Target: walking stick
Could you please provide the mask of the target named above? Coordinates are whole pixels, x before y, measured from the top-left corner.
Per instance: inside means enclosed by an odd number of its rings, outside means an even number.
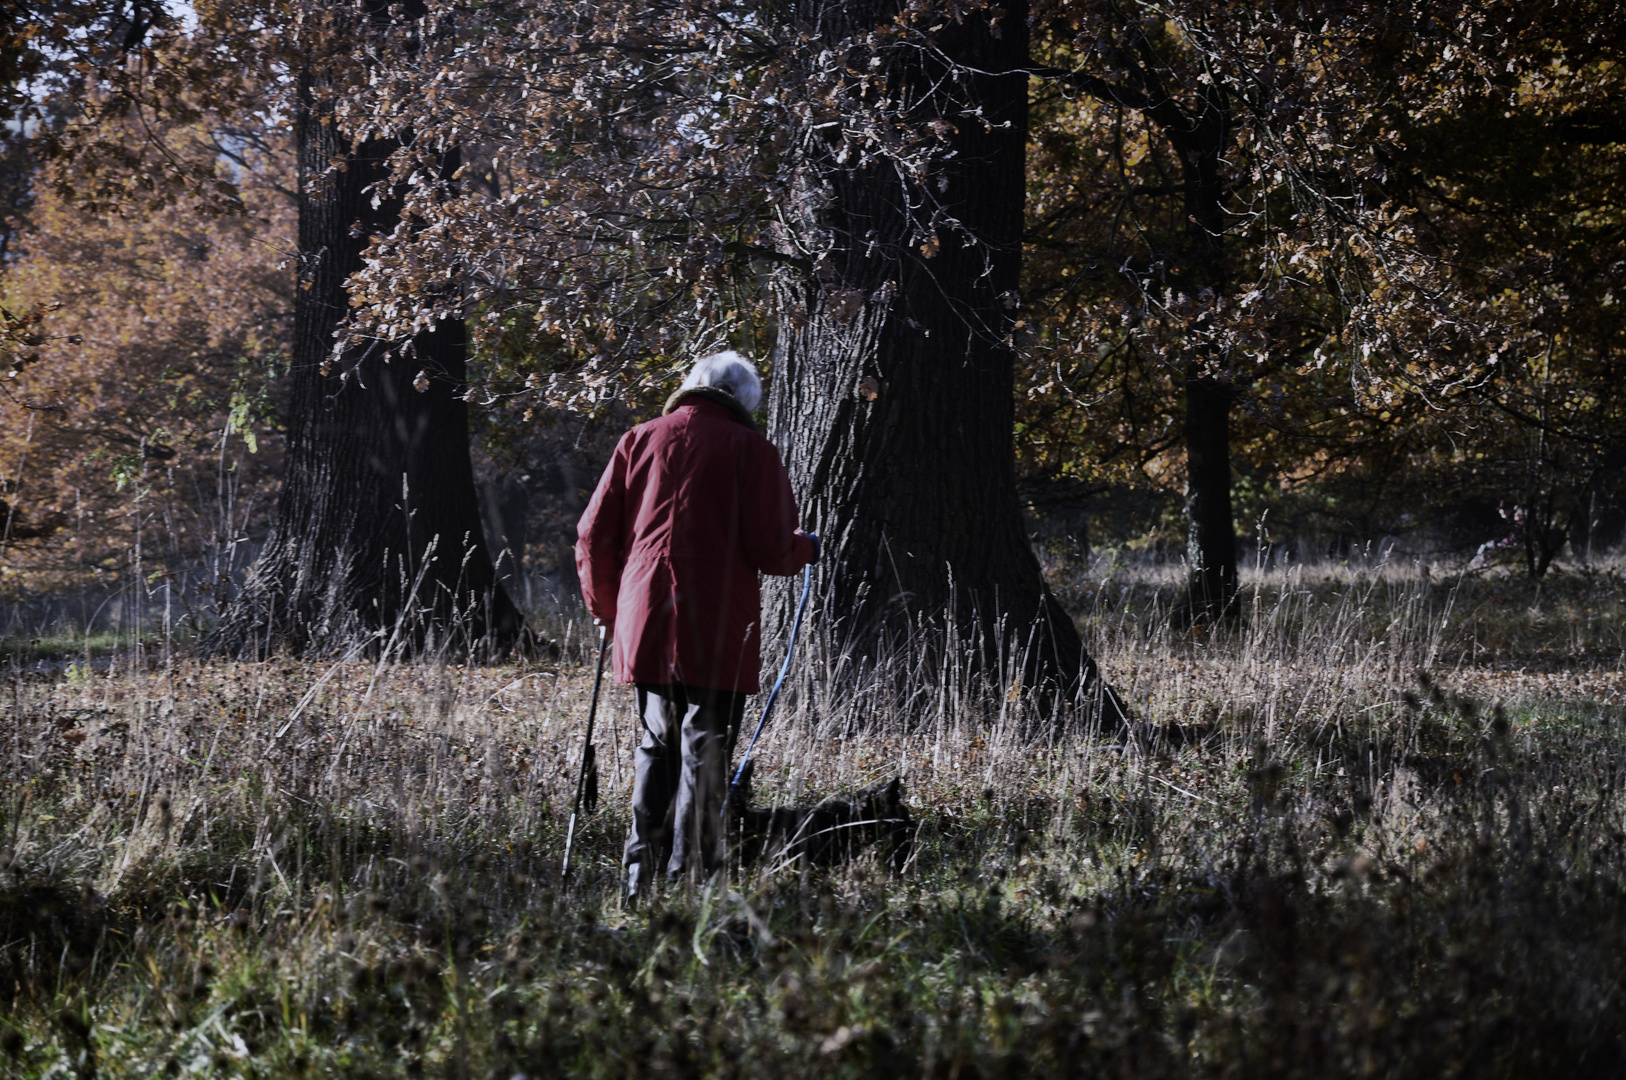
[[[755,746],[763,730],[790,668],[800,627],[810,595],[811,579],[811,563],[804,568],[802,592],[793,621],[786,653],[778,676],[766,701],[756,728],[724,797],[720,817],[726,828],[728,809],[736,788],[740,782]]]
[[[607,646],[609,640],[607,628],[600,626],[600,643],[590,707],[567,833],[561,879],[568,878],[570,871],[570,859],[579,811],[581,807],[590,767],[594,773],[594,797],[589,798],[587,812],[591,813],[596,801],[596,755],[592,741],[595,718],[599,700]]]

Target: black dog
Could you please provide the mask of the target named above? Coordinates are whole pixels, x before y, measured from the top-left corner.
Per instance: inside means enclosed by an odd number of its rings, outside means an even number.
[[[901,872],[911,853],[914,823],[904,801],[900,778],[867,787],[849,797],[833,797],[805,807],[752,808],[751,803],[754,761],[749,761],[729,805],[729,814],[743,860],[750,863],[768,856],[788,864],[801,860],[812,865],[827,866],[854,858],[863,849],[878,842],[885,845],[885,859],[894,872]]]

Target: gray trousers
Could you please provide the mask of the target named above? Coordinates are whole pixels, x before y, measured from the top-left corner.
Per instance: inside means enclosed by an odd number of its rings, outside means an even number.
[[[727,772],[744,710],[745,694],[677,685],[663,686],[636,684],[642,738],[636,752],[631,827],[624,849],[623,863],[628,873],[628,891],[638,892],[648,887],[663,864],[667,877],[677,878],[685,873],[708,874],[722,862],[723,837],[718,817],[729,779]]]

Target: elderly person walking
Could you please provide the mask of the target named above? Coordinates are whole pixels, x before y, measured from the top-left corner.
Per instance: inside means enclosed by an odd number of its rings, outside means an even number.
[[[722,852],[718,817],[746,696],[759,690],[761,606],[758,573],[793,575],[818,557],[818,536],[801,531],[790,481],[776,448],[756,430],[751,417],[762,395],[755,367],[735,352],[723,352],[699,360],[659,417],[624,435],[578,525],[576,558],[584,599],[594,619],[613,633],[615,680],[635,684],[642,736],[636,755],[632,824],[624,849],[628,896],[635,899],[648,892],[662,863],[670,878],[713,871]]]

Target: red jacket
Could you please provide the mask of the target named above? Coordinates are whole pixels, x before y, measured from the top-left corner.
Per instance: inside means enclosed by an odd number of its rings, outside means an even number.
[[[690,391],[674,396],[664,415],[624,434],[578,525],[576,560],[584,598],[592,615],[614,629],[614,676],[619,683],[679,684],[749,693],[759,690],[760,646],[760,593],[757,572],[791,576],[812,561],[812,541],[798,529],[798,513],[787,472],[775,447],[751,426],[745,412],[719,391]]]

